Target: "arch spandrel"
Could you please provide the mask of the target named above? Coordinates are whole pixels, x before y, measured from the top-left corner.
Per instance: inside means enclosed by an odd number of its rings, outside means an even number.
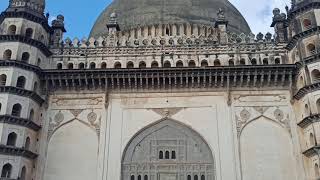
[[[215,166],[213,154],[209,146],[199,134],[185,125],[169,119],[165,119],[144,129],[138,133],[134,137],[128,144],[124,152],[122,162],[122,180],[131,179],[131,175],[140,176],[148,175],[150,180],[164,179],[162,177],[167,176],[176,179],[186,179],[187,175],[191,175],[198,174],[200,178],[203,174],[208,180],[215,180]],[[163,153],[163,156],[158,156]]]

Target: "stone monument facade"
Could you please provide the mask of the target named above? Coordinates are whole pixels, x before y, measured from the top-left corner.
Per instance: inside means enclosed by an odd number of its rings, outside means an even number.
[[[65,38],[65,17],[59,14],[54,21],[49,22],[49,14],[44,14],[45,0],[10,0],[9,7],[1,13],[0,18],[0,179],[9,180],[268,180],[315,180],[320,178],[320,147],[318,143],[320,136],[320,75],[319,54],[320,0],[292,0],[292,7],[286,7],[286,13],[274,8],[272,24],[276,34],[252,34],[249,26],[239,11],[226,0],[115,0],[103,11],[93,27],[89,38]]]

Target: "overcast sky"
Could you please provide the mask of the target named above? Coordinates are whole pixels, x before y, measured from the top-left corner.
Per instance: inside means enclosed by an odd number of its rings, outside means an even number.
[[[47,11],[52,15],[51,19],[55,16],[62,13],[65,17],[67,33],[66,36],[71,38],[78,37],[78,38],[87,37],[94,23],[98,16],[103,10],[112,0],[47,0]],[[286,5],[290,6],[290,0],[230,0],[238,9],[243,15],[246,19],[250,26],[253,33],[258,34],[256,33],[260,32],[264,33],[269,32],[273,33],[273,29],[269,28],[272,20],[272,11],[276,6],[285,11],[284,8]],[[0,0],[0,10],[3,11],[8,5],[9,0]]]

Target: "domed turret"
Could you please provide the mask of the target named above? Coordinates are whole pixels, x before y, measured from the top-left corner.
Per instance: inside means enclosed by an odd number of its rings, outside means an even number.
[[[218,18],[217,13],[221,8],[225,13],[225,18],[229,21],[228,30],[232,32],[249,34],[251,31],[246,21],[238,10],[227,0],[200,0],[196,1],[192,0],[115,0],[112,4],[105,9],[97,20],[91,32],[90,36],[94,37],[106,35],[108,32],[106,25],[110,20],[110,14],[115,12],[117,15],[117,21],[121,30],[128,30],[139,27],[164,24],[181,24],[186,23],[204,25],[213,25]]]

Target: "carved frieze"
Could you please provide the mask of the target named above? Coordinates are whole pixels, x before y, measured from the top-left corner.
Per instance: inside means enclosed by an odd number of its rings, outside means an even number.
[[[289,113],[288,107],[284,106],[277,107],[275,106],[237,106],[239,107],[235,107],[235,117],[237,129],[237,133],[239,137],[240,136],[243,129],[247,124],[253,121],[258,120],[262,117],[266,118],[272,121],[279,123],[282,127],[286,128],[290,133],[291,131],[290,126],[289,121],[290,123],[289,116],[290,118]]]

